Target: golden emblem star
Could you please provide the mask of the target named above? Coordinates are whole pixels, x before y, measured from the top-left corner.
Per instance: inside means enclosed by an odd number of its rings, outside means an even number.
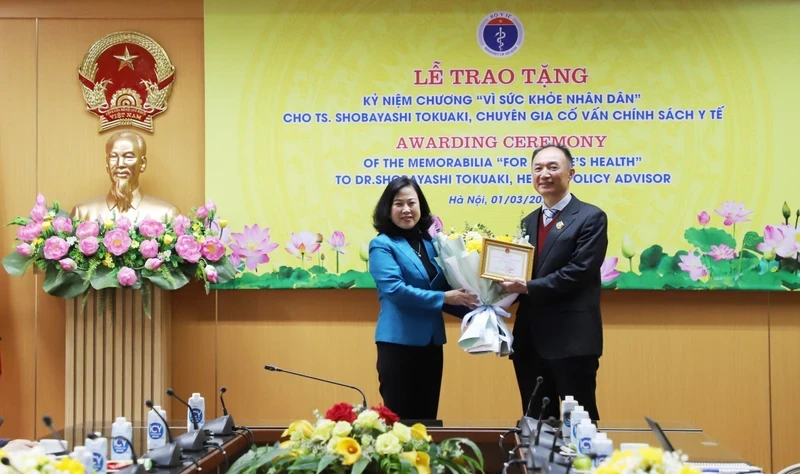
[[[120,61],[119,70],[123,69],[124,67],[129,66],[134,71],[134,67],[132,61],[138,57],[138,55],[130,55],[127,47],[126,47],[124,56],[117,55],[113,56]]]

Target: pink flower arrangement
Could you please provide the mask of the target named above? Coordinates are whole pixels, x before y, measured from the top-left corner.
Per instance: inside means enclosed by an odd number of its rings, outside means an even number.
[[[103,244],[113,256],[121,256],[127,252],[131,245],[132,241],[127,231],[124,230],[118,227],[108,232],[103,239]]]

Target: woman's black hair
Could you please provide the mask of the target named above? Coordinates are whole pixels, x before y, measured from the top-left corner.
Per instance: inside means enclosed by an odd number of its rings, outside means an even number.
[[[373,227],[380,233],[393,236],[400,235],[407,232],[397,226],[392,222],[391,215],[394,200],[398,192],[405,187],[410,186],[416,191],[420,210],[420,218],[415,228],[421,232],[423,236],[428,236],[427,229],[432,225],[433,221],[428,203],[422,191],[416,181],[407,177],[398,177],[393,180],[387,185],[376,206],[373,215]]]

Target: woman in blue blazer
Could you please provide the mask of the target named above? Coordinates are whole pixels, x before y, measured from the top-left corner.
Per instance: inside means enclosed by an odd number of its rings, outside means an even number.
[[[459,289],[455,290],[450,288],[440,268],[434,260],[436,251],[427,232],[433,221],[428,204],[418,184],[410,178],[400,177],[389,183],[375,208],[373,224],[379,234],[369,244],[369,270],[377,285],[380,308],[375,334],[380,391],[384,405],[396,413],[404,420],[435,420],[437,416],[443,366],[443,345],[446,341],[442,311],[462,317],[478,303],[478,298]]]

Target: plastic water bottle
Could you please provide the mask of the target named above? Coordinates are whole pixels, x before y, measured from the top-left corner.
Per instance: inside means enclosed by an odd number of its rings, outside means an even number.
[[[197,421],[199,429],[202,429],[205,419],[205,402],[203,397],[198,393],[193,393],[191,398],[187,401],[191,409],[187,408],[187,413],[188,419],[187,428],[190,433],[195,431],[192,416],[192,412]]]
[[[93,456],[91,452],[87,450],[85,446],[75,446],[73,451],[70,456],[72,458],[80,462],[84,467],[85,473],[90,474],[93,469]]]
[[[125,417],[118,417],[112,425],[111,434],[111,460],[128,460],[132,459],[132,455],[130,447],[128,443],[121,439],[117,439],[118,436],[127,439],[131,444],[133,441],[132,423],[127,421]]]
[[[577,427],[577,439],[578,453],[588,455],[592,453],[593,445],[593,440],[597,433],[597,427],[587,418],[581,419],[580,423]]]
[[[98,474],[107,474],[106,466],[108,458],[108,443],[106,438],[102,437],[102,433],[96,432],[96,439],[87,438],[85,441],[86,450],[92,454],[92,470]]]
[[[599,466],[604,460],[613,454],[613,441],[607,438],[607,434],[603,432],[599,432],[595,437],[593,444],[593,452],[597,457],[594,459],[595,467]]]
[[[571,431],[570,438],[570,444],[577,446],[578,442],[578,437],[577,428],[580,423],[582,419],[589,419],[588,412],[583,409],[583,406],[578,405],[570,414]]]
[[[578,406],[578,402],[570,394],[563,399],[561,407],[562,413],[561,412],[562,425],[561,430],[564,441],[568,444],[570,443],[571,433],[571,412]]]
[[[147,449],[151,450],[165,446],[167,443],[167,436],[166,432],[167,428],[152,409],[148,412],[147,425]],[[162,410],[160,406],[154,406],[154,410],[157,410],[165,420],[166,418],[166,411]]]

